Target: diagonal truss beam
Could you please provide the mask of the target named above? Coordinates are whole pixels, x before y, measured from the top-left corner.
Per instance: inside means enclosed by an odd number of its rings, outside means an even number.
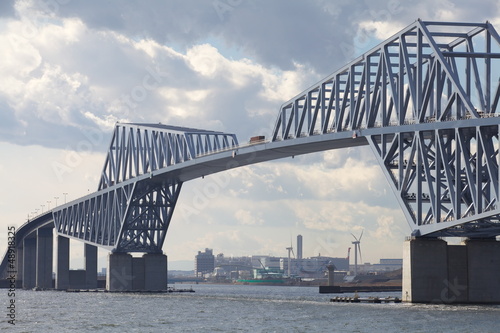
[[[351,132],[353,138],[366,137],[397,197],[414,234],[474,237],[478,235],[491,237],[500,233],[498,146],[498,136],[500,88],[500,38],[491,23],[429,22],[418,20],[409,26],[315,85],[282,105],[272,136],[272,142],[288,142],[308,136],[334,136],[343,132]]]
[[[115,128],[101,175],[99,190],[109,187],[144,174],[148,174],[154,171],[191,160],[204,155],[229,149],[238,146],[237,135],[220,132],[156,124],[122,124],[118,123]]]
[[[116,252],[142,252],[155,253],[161,251],[180,191],[182,186],[182,182],[172,181],[164,181],[159,183],[152,180],[145,180],[111,188],[94,193],[73,204],[64,205],[62,209],[53,212],[56,231],[61,235],[91,243]]]

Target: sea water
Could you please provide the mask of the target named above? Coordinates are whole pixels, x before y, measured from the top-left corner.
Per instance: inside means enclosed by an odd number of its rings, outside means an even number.
[[[0,332],[213,332],[475,332],[500,332],[500,306],[476,305],[463,305],[388,303],[373,304],[365,303],[334,303],[329,300],[335,295],[319,294],[318,287],[230,285],[201,284],[192,286],[194,293],[174,293],[156,294],[88,292],[38,291],[15,290],[15,325],[9,322],[7,307],[12,297],[7,297],[7,290],[0,289],[2,303],[5,315],[0,323]],[[401,297],[401,293],[387,292],[383,293],[364,293],[359,296]],[[169,286],[180,289],[192,287],[186,284]]]

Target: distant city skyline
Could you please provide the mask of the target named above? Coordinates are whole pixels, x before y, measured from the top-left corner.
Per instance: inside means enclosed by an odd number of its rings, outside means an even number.
[[[490,22],[500,30],[500,9],[496,0],[482,1],[480,6],[464,0],[411,2],[406,0],[344,1],[205,1],[189,0],[180,2],[132,1],[127,3],[91,1],[54,1],[49,4],[33,1],[3,1],[0,5],[1,76],[0,89],[0,179],[4,189],[0,194],[0,244],[6,244],[8,225],[19,227],[33,216],[96,190],[115,122],[149,122],[231,132],[243,143],[253,136],[270,134],[281,104],[420,17],[425,20]],[[256,253],[283,256],[298,233],[303,236],[303,257],[322,255],[336,257],[346,256],[354,236],[365,230],[361,245],[364,261],[375,262],[381,258],[401,258],[404,239],[411,231],[369,147],[361,147],[317,153],[244,167],[205,177],[184,184],[163,248],[171,262],[192,260],[197,251],[206,247],[234,256]],[[82,257],[82,244],[71,247],[73,255]],[[108,253],[100,249],[99,266]]]

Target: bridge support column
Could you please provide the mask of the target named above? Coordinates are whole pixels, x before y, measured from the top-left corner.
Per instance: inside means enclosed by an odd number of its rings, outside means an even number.
[[[158,291],[167,289],[167,256],[163,254],[145,254],[141,257],[133,258],[130,254],[122,253],[113,253],[109,255],[106,289],[110,291],[130,291],[135,290]]]
[[[146,254],[143,256],[144,264],[144,277],[145,285],[144,289],[149,291],[154,290],[167,290],[167,256],[163,254]]]
[[[16,288],[20,289],[23,288],[23,279],[24,259],[24,249],[23,244],[17,244],[16,261],[16,272],[17,270],[16,279]]]
[[[144,271],[145,270],[144,259],[141,257],[135,257],[133,258],[132,267],[132,276],[133,274],[132,286],[133,290],[145,290],[145,286]]]
[[[469,302],[474,303],[500,303],[500,243],[492,238],[487,240],[470,240],[466,241],[467,250],[468,280],[468,288]]]
[[[37,242],[36,246],[37,250],[36,257],[36,287],[43,289],[50,289],[54,286],[52,285],[53,261],[53,228],[52,227],[48,228],[41,228],[37,230]]]
[[[415,239],[407,240],[404,245],[403,258],[403,292],[402,297],[404,301],[419,303],[423,303],[438,302],[443,291],[443,283],[447,281],[447,243],[439,239],[429,239],[417,238]]]
[[[133,259],[131,255],[126,253],[111,253],[108,257],[108,265],[106,281],[106,289],[109,291],[128,291],[133,290],[133,283],[132,285],[133,277],[133,272],[132,265]]]
[[[59,290],[65,290],[70,288],[70,242],[69,238],[62,236],[57,236],[57,251],[56,258],[57,262],[56,275],[56,283],[55,288]]]
[[[500,303],[500,243],[493,239],[477,240],[469,240],[463,245],[447,245],[445,240],[418,238],[406,241],[404,246],[403,265],[403,300],[416,303]]]
[[[23,269],[22,273],[23,289],[33,289],[36,285],[36,241],[37,243],[36,237],[25,237],[23,244]]]
[[[96,246],[88,244],[85,244],[84,252],[85,260],[85,281],[87,289],[97,289],[97,277],[98,255],[98,251]]]

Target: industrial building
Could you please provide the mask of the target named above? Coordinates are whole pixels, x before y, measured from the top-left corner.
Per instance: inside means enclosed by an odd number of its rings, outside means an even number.
[[[215,259],[213,254],[213,250],[211,249],[206,248],[204,252],[198,251],[198,255],[195,256],[195,276],[198,277],[203,277],[205,273],[210,273],[210,274],[214,271],[215,265]]]
[[[372,272],[387,272],[397,270],[402,268],[403,264],[403,259],[380,259],[379,263],[373,264],[370,263],[358,264],[358,268],[359,272],[365,273]],[[350,265],[350,270],[354,272],[354,265]]]
[[[325,278],[326,266],[333,263],[336,271],[342,271],[346,273],[349,271],[349,257],[335,257],[319,256],[307,258],[303,258],[303,250],[302,252],[303,240],[302,235],[297,235],[297,257],[291,255],[293,251],[292,247],[286,248],[288,251],[288,257],[279,257],[267,255],[258,255],[238,257],[225,257],[223,253],[218,254],[215,258],[211,249],[206,249],[204,253],[199,251],[196,257],[195,268],[195,273],[198,278],[208,273],[219,279],[234,279],[241,278],[242,275],[251,275],[255,278],[259,278],[271,274],[276,275],[280,274],[286,277],[317,279]]]

